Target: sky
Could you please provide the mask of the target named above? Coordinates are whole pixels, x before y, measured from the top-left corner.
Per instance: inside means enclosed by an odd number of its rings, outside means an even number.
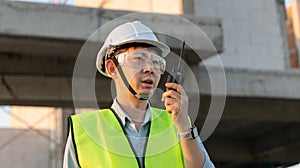
[[[286,6],[290,6],[291,5],[291,1],[293,0],[285,0],[285,4]]]
[[[9,126],[9,122],[10,120],[9,118],[9,114],[6,112],[10,109],[9,108],[8,106],[1,106],[0,109],[0,128],[4,128]]]

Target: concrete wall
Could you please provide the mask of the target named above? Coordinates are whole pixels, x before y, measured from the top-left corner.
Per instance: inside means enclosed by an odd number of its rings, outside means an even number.
[[[142,12],[152,12],[156,13],[175,14],[181,14],[183,13],[182,0],[130,0],[87,0],[89,1],[83,0],[74,0],[76,6],[89,7],[101,8],[117,10],[128,10]]]
[[[272,70],[283,70],[289,68],[287,40],[284,25],[284,8],[282,3],[280,6],[276,0],[210,0],[194,0],[194,11],[196,16],[210,16],[222,18],[222,23],[224,34],[224,51],[221,55],[225,68],[226,67]],[[209,65],[214,65],[214,58],[206,61]]]
[[[0,161],[1,165],[0,167],[11,168],[25,167],[32,168],[59,168],[62,164],[62,153],[64,145],[62,142],[62,110],[58,108],[44,107],[11,106],[10,111],[10,127],[5,129],[0,129]]]
[[[11,106],[10,113],[11,113],[10,128],[18,128],[25,129],[29,127],[33,127],[36,129],[54,130],[57,129],[57,126],[59,115],[62,115],[55,109],[57,108],[47,107],[36,107],[16,106]]]
[[[60,167],[53,161],[58,160],[58,156],[56,151],[51,148],[51,143],[49,143],[48,139],[39,134],[49,135],[51,131],[47,130],[35,130],[35,131],[27,129],[14,129],[8,128],[6,129],[0,129],[0,159],[1,167],[6,168],[19,168],[23,167],[30,168],[53,168]]]

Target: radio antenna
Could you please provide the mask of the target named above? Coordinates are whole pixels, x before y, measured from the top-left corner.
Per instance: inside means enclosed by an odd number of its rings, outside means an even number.
[[[179,71],[181,71],[181,61],[183,54],[185,45],[185,41],[183,41],[182,48],[181,49],[180,56],[178,64],[178,66],[177,66]]]

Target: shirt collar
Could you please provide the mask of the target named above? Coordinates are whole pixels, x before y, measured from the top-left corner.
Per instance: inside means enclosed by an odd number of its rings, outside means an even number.
[[[126,118],[132,123],[132,120],[128,115],[123,109],[119,103],[118,102],[116,98],[115,98],[111,107],[116,113],[121,120],[121,121],[123,125],[124,126],[125,126]],[[150,122],[150,105],[149,102],[147,105],[147,109],[144,120],[142,125],[148,122],[149,120]]]

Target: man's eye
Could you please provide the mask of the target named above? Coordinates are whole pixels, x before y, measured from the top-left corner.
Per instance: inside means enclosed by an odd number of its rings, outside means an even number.
[[[159,61],[155,60],[154,60],[151,62],[155,65],[159,65],[160,64]]]
[[[135,61],[143,61],[143,58],[138,56],[133,58]]]

